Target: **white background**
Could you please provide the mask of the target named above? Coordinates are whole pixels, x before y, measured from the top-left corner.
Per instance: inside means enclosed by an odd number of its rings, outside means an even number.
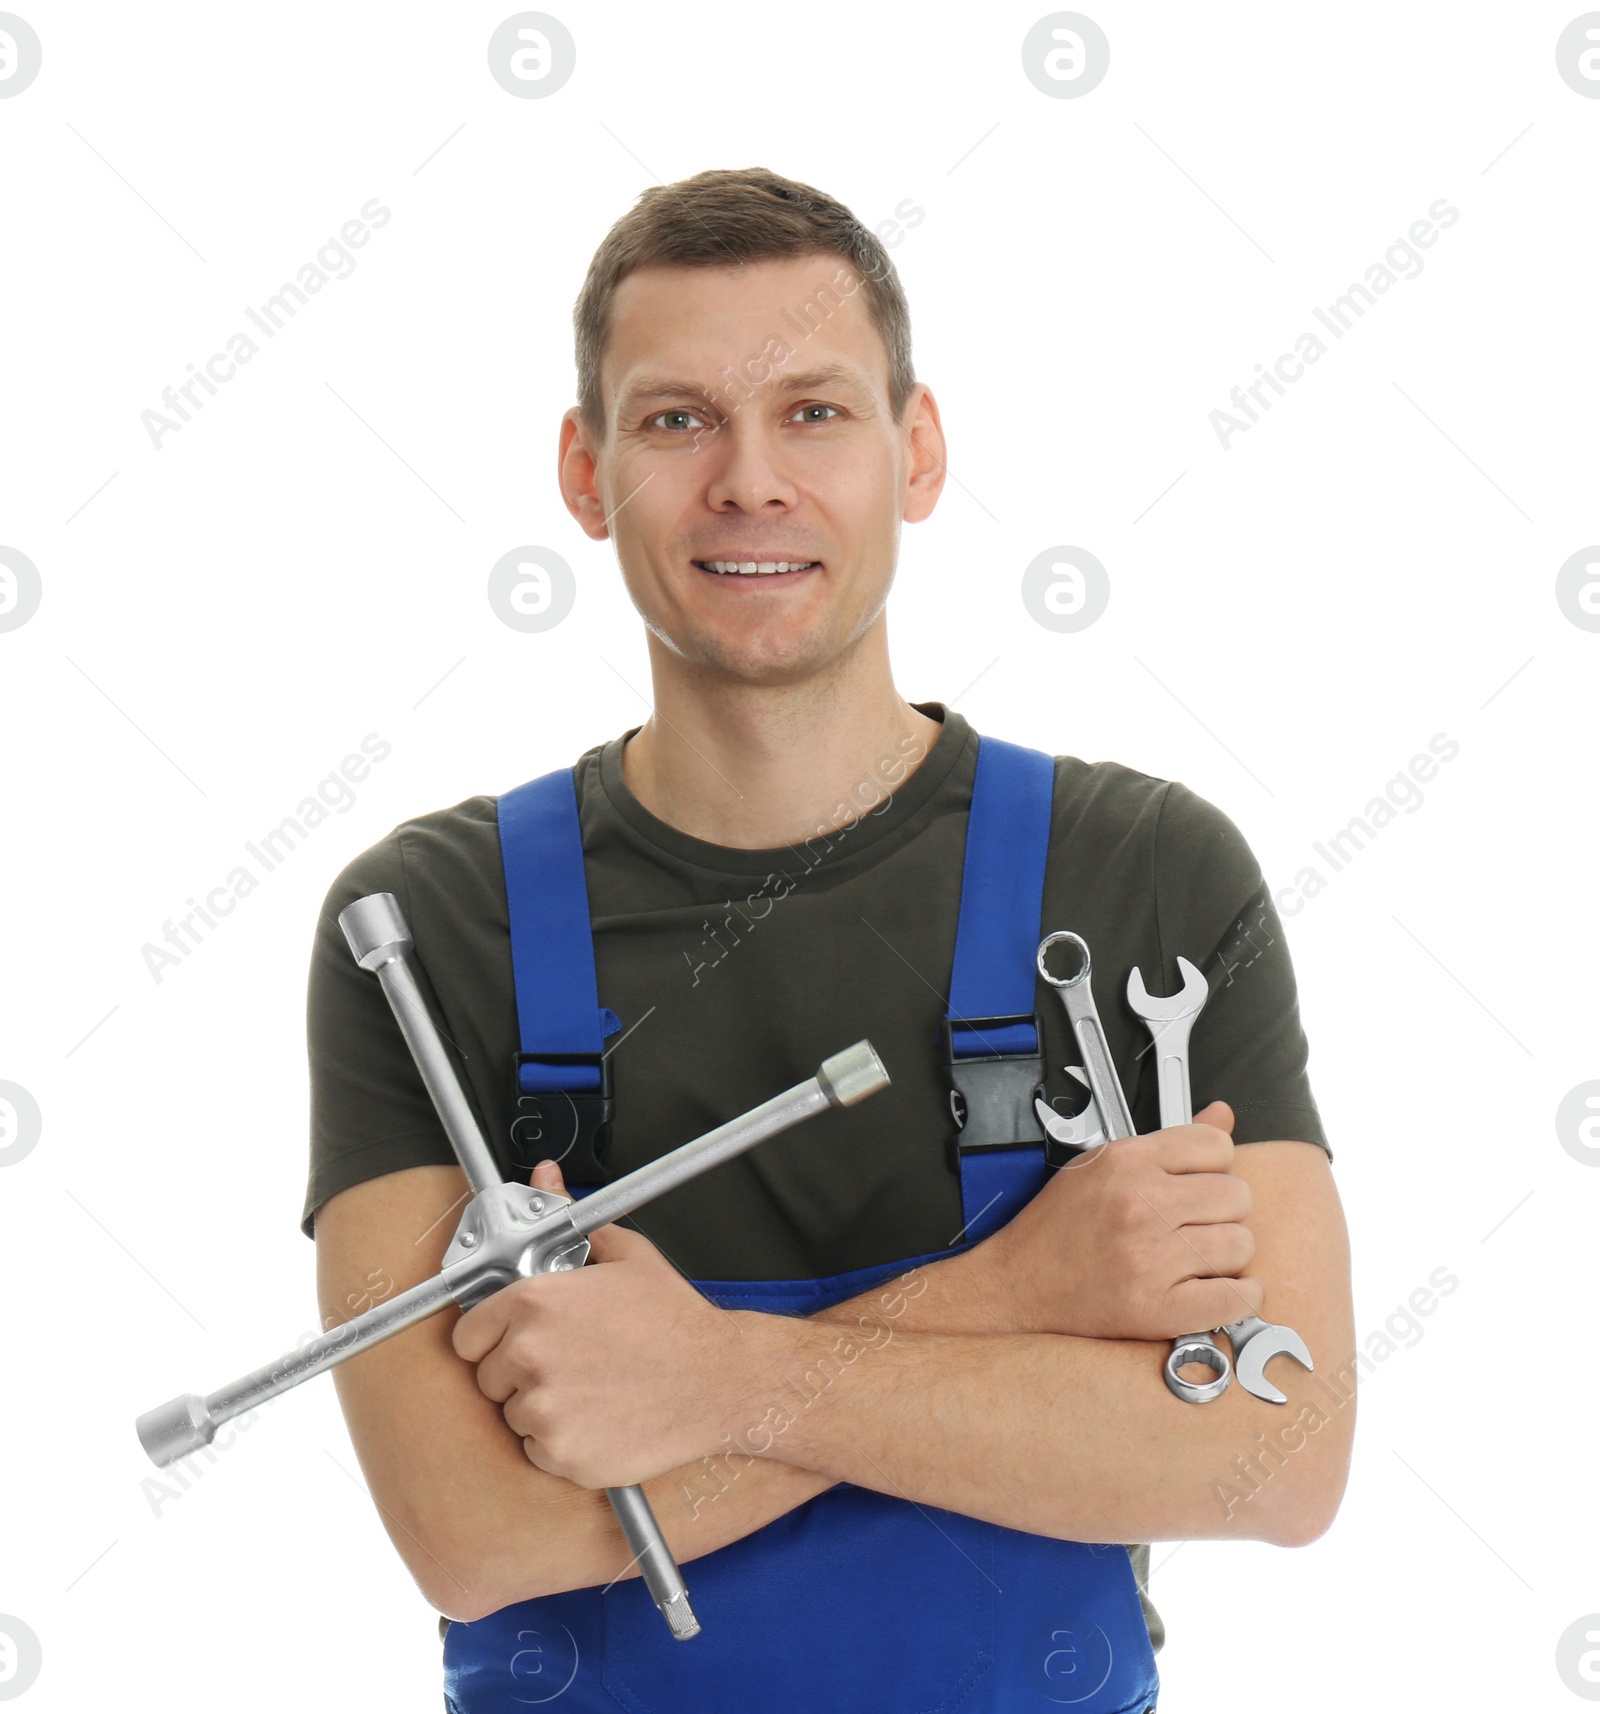
[[[0,1172],[0,1285],[6,1303],[0,1601],[44,1646],[29,1713],[122,1705],[437,1708],[436,1624],[379,1527],[326,1378],[289,1395],[157,1510],[132,1419],[178,1391],[215,1389],[316,1326],[312,1245],[297,1231],[306,1170],[303,987],[315,912],[337,869],[404,817],[524,781],[645,717],[646,654],[610,552],[571,522],[553,484],[557,420],[574,398],[570,313],[593,247],[642,189],[714,166],[766,165],[837,195],[874,226],[908,198],[925,216],[890,251],[913,306],[916,369],[941,404],[953,475],[934,518],[906,531],[890,629],[903,693],[951,700],[984,732],[1182,780],[1235,819],[1279,888],[1441,732],[1460,754],[1286,925],[1354,1253],[1357,1326],[1364,1339],[1441,1266],[1461,1285],[1365,1385],[1351,1487],[1334,1529],[1307,1550],[1199,1542],[1155,1547],[1165,1709],[1569,1708],[1555,1647],[1573,1620],[1597,1611],[1591,1329],[1598,1173],[1558,1143],[1557,1103],[1597,1076],[1593,689],[1600,641],[1557,606],[1557,567],[1599,537],[1594,196],[1600,109],[1556,75],[1567,5],[1090,6],[1111,42],[1110,74],[1081,99],[1049,99],[1021,71],[1034,8],[557,6],[579,53],[572,81],[547,99],[515,100],[486,71],[496,6],[57,7],[21,0],[45,50],[38,81],[0,107],[0,285],[5,305],[1,539],[40,569],[40,610],[0,640],[4,886],[0,930],[0,1073],[40,1103],[41,1143]],[[373,196],[393,217],[334,282],[158,452],[140,421]],[[140,952],[373,731],[393,752],[320,829],[158,984]],[[1443,196],[1460,219],[1259,423],[1221,448],[1208,420]],[[487,604],[488,567],[519,543],[553,548],[576,572],[576,608],[549,634],[513,632]],[[1047,632],[1022,607],[1023,567],[1062,543],[1096,554],[1112,584],[1106,615],[1080,634]]]

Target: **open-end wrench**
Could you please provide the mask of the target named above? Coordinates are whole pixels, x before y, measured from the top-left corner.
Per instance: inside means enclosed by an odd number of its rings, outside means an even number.
[[[1136,1135],[1131,1115],[1094,1001],[1091,986],[1091,956],[1086,941],[1068,930],[1049,934],[1040,944],[1035,959],[1040,976],[1060,995],[1079,1048],[1106,1142],[1121,1140]],[[1177,1342],[1164,1368],[1165,1384],[1185,1402],[1202,1402],[1223,1392],[1232,1376],[1225,1354],[1204,1334]],[[1070,943],[1082,960],[1081,969],[1066,979],[1053,975],[1045,963],[1049,949],[1059,943]],[[1213,1369],[1216,1379],[1198,1386],[1177,1375],[1175,1370],[1194,1361]]]
[[[1192,1122],[1192,1100],[1187,1060],[1187,1045],[1192,1023],[1208,999],[1208,984],[1197,966],[1181,956],[1177,960],[1184,986],[1177,995],[1160,998],[1150,997],[1137,967],[1130,971],[1126,989],[1127,1004],[1149,1029],[1156,1056],[1160,1124],[1164,1129]],[[1180,1337],[1169,1355],[1163,1372],[1169,1389],[1186,1402],[1206,1403],[1225,1392],[1232,1378],[1229,1360],[1208,1330]],[[1201,1364],[1212,1371],[1213,1380],[1199,1384],[1184,1379],[1179,1371],[1188,1364]]]
[[[1177,995],[1161,998],[1150,997],[1137,967],[1129,973],[1127,1003],[1149,1028],[1157,1055],[1161,1123],[1163,1128],[1190,1123],[1193,1115],[1187,1051],[1191,1025],[1209,996],[1204,976],[1191,962],[1179,956],[1178,963],[1185,985]],[[1282,1405],[1287,1397],[1264,1376],[1265,1365],[1274,1355],[1291,1355],[1310,1371],[1315,1367],[1303,1339],[1293,1329],[1252,1316],[1223,1328],[1232,1346],[1234,1367],[1244,1388],[1257,1398]],[[1203,1351],[1206,1345],[1216,1348],[1209,1332],[1182,1340],[1167,1361],[1167,1380],[1176,1393],[1192,1402],[1204,1402],[1227,1388],[1225,1356],[1219,1381],[1197,1388],[1176,1376],[1175,1371],[1185,1363],[1199,1361],[1215,1368]]]
[[[1264,1372],[1266,1363],[1274,1356],[1290,1355],[1309,1371],[1314,1369],[1314,1362],[1302,1337],[1293,1329],[1283,1325],[1267,1323],[1260,1317],[1253,1316],[1224,1328],[1234,1348],[1234,1365],[1242,1386],[1259,1399],[1277,1404],[1287,1403],[1287,1397],[1267,1379]]]
[[[1158,998],[1149,995],[1137,966],[1130,971],[1125,994],[1130,1008],[1148,1027],[1156,1055],[1160,1124],[1164,1128],[1189,1124],[1192,1119],[1192,1098],[1188,1068],[1188,1043],[1192,1025],[1207,1001],[1209,989],[1204,976],[1192,962],[1181,956],[1176,959],[1184,985],[1177,995]]]
[[[1063,1116],[1041,1097],[1034,1098],[1035,1113],[1042,1127],[1056,1142],[1083,1152],[1106,1141],[1097,1105],[1091,1091],[1086,1106],[1078,1113],[1070,1117]],[[1066,1066],[1066,1072],[1087,1089],[1089,1085],[1083,1066]]]
[[[851,1106],[887,1085],[889,1078],[869,1042],[861,1041],[824,1061],[814,1076],[688,1143],[579,1199],[502,1180],[407,960],[413,942],[397,901],[392,894],[373,894],[345,908],[339,921],[361,967],[376,971],[474,1194],[461,1215],[439,1273],[209,1395],[183,1395],[137,1418],[140,1442],[154,1463],[163,1468],[211,1443],[221,1425],[434,1314],[452,1302],[465,1310],[520,1278],[581,1267],[589,1253],[589,1233],[648,1204],[651,1200],[830,1106]],[[676,1638],[684,1641],[700,1632],[683,1581],[640,1486],[606,1489],[650,1593]]]

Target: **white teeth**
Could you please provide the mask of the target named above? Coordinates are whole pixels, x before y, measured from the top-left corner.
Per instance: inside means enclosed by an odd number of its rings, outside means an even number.
[[[804,569],[818,562],[764,562],[704,561],[699,563],[715,573],[726,575],[769,575]]]

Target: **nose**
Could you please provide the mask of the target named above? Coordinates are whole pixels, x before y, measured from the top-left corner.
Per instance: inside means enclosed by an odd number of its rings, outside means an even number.
[[[775,433],[749,413],[732,415],[699,450],[709,459],[707,501],[714,510],[731,506],[752,515],[772,506],[792,507],[799,497],[783,449]]]

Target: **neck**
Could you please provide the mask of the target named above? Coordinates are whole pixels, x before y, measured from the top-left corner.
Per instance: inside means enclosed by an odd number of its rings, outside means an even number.
[[[899,697],[890,674],[882,618],[825,674],[791,685],[749,685],[714,676],[681,660],[652,634],[649,639],[655,703],[651,717],[625,746],[622,759],[624,779],[642,805],[660,820],[698,839],[737,849],[768,849],[795,843],[853,819],[867,801],[908,777],[939,735],[940,725]]]

